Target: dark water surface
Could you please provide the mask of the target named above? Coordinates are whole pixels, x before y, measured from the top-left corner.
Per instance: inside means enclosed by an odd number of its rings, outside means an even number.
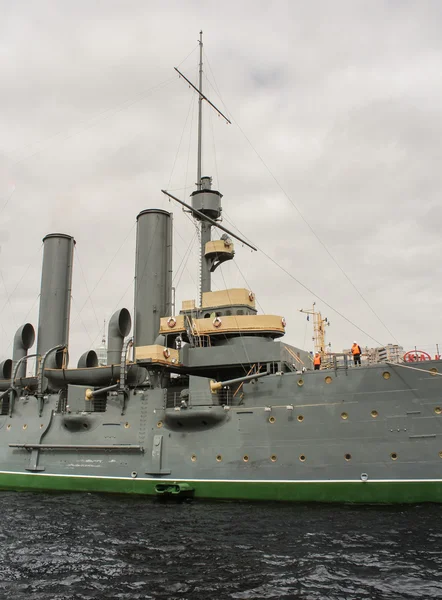
[[[320,506],[235,503],[204,503],[164,504],[145,499],[84,494],[58,495],[0,492],[0,598],[11,600],[74,600],[88,598],[103,599],[296,599],[442,599],[442,506],[428,505],[393,507]]]

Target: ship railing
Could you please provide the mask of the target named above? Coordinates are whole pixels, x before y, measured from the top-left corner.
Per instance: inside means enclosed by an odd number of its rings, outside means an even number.
[[[307,368],[311,368],[311,365],[306,365],[294,350],[288,346],[284,344],[281,355],[281,360],[287,367],[291,372],[302,371],[303,367]]]
[[[177,388],[172,390],[167,390],[166,403],[166,408],[188,408],[196,406],[210,406],[214,404],[219,405],[231,405],[233,402],[233,391],[229,388],[224,388],[218,391],[216,395],[209,396],[207,392],[192,392],[189,394],[181,394],[184,389],[187,391],[187,387],[182,389]]]

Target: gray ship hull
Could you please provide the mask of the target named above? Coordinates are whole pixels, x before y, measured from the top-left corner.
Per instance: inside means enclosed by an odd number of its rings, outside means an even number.
[[[0,416],[1,459],[0,488],[9,489],[99,491],[156,495],[164,493],[187,494],[207,498],[348,502],[442,502],[442,448],[441,381],[435,370],[442,371],[442,361],[431,361],[413,368],[386,364],[369,367],[277,374],[244,385],[241,401],[221,405],[216,403],[178,406],[166,389],[136,389],[131,391],[122,415],[122,400],[116,396],[108,397],[104,413],[97,411],[79,395],[79,402],[70,413],[61,410],[58,393],[47,396],[39,419],[35,398],[16,399],[13,415]]]

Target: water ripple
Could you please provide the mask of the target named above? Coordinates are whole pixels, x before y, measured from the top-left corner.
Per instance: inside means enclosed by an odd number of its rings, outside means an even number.
[[[11,600],[151,599],[258,600],[262,599],[305,600],[426,600],[442,598],[442,587],[439,567],[442,556],[441,506],[427,505],[403,507],[307,506],[236,503],[204,503],[164,504],[145,499],[84,494],[59,495],[0,492],[0,599]]]

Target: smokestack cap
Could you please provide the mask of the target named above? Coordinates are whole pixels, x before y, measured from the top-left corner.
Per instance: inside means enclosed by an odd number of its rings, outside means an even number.
[[[59,233],[50,233],[45,236],[42,241],[44,242],[46,239],[53,238],[63,238],[71,240],[73,240],[74,244],[76,243],[74,237],[67,234]]]
[[[171,216],[172,213],[169,212],[162,209],[146,209],[142,211],[137,215],[137,221],[142,215],[147,214],[155,214],[155,213],[159,214],[163,214],[169,216]]]

